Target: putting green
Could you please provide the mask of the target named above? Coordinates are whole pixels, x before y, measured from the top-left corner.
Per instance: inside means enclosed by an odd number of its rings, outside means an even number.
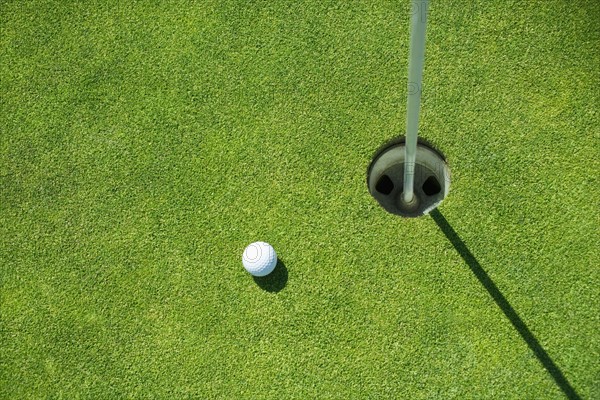
[[[314,398],[507,399],[600,398],[599,169],[600,4],[594,0],[526,2],[514,0],[432,1],[429,18],[420,134],[446,154],[452,173],[452,189],[436,215],[407,220],[385,213],[367,192],[366,169],[377,146],[404,132],[410,3],[406,1],[255,1],[37,1],[2,1],[0,22],[0,398],[144,398],[301,399]],[[254,280],[241,265],[244,246],[259,240],[271,242],[283,262],[269,280]]]

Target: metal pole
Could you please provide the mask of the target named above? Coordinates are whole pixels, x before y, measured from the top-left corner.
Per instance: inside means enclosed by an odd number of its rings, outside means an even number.
[[[414,179],[417,144],[422,86],[422,80],[424,61],[426,31],[428,4],[428,0],[413,1],[413,6],[411,22],[410,49],[409,61],[408,82],[407,110],[404,177],[403,201],[408,204],[412,203],[414,199]]]

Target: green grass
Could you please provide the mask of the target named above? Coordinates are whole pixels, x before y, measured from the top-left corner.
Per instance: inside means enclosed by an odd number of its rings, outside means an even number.
[[[2,1],[0,15],[0,399],[57,398],[388,399],[560,399],[564,393],[431,217],[405,220],[386,214],[366,192],[365,170],[376,147],[404,130],[408,43],[409,1],[254,1],[147,1]],[[561,1],[431,1],[421,133],[447,154],[453,175],[451,193],[439,210],[581,398],[600,398],[599,153],[600,149],[599,4],[595,0]],[[272,242],[288,269],[288,284],[279,292],[266,292],[241,268],[241,253],[247,244],[258,239]]]

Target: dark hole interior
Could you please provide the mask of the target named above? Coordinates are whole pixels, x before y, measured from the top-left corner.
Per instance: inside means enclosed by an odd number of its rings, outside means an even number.
[[[383,175],[378,181],[376,185],[376,190],[380,193],[387,195],[391,194],[394,188],[394,185],[392,181],[387,175]]]
[[[422,189],[424,193],[428,196],[433,196],[441,192],[441,186],[439,182],[434,176],[430,176],[423,184]]]

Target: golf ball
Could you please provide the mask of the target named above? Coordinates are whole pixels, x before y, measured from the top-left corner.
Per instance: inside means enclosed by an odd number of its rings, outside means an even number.
[[[265,242],[254,242],[246,247],[243,254],[242,260],[244,268],[251,274],[254,276],[261,277],[268,275],[274,270],[277,263],[277,256],[273,247],[269,244]]]

